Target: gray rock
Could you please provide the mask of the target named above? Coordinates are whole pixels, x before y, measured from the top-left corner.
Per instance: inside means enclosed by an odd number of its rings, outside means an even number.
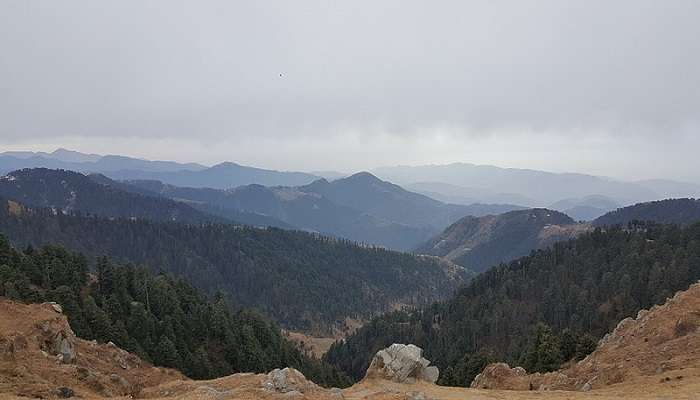
[[[435,366],[428,366],[421,371],[421,375],[418,377],[422,380],[429,382],[434,383],[438,380],[439,376],[439,369]]]
[[[52,343],[53,347],[52,349],[53,353],[57,354],[59,360],[63,363],[71,363],[75,362],[76,356],[75,348],[73,343],[71,339],[63,332],[58,332],[54,337]]]
[[[56,395],[61,398],[70,398],[74,396],[74,392],[71,388],[65,387],[61,387],[57,389],[56,390]]]
[[[63,313],[63,310],[61,305],[55,302],[49,302],[45,304],[47,304],[51,306],[55,312],[59,313]]]
[[[435,383],[439,376],[439,370],[435,367],[430,367],[430,361],[422,357],[422,349],[414,345],[392,344],[391,346],[378,352],[374,357],[366,373],[366,377],[371,377],[391,380],[400,383],[408,383],[417,380],[423,380],[431,383]]]
[[[123,391],[127,393],[131,391],[131,385],[126,379],[121,376],[117,374],[111,374],[109,377],[111,381],[117,384],[121,387]]]
[[[582,387],[581,390],[585,392],[592,390],[592,386],[590,382],[586,382]]]

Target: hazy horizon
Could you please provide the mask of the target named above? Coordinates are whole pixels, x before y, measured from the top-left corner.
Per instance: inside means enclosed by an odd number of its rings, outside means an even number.
[[[54,151],[65,150],[73,152],[79,152],[88,155],[96,155],[101,157],[108,156],[122,156],[135,158],[150,161],[172,161],[183,164],[193,163],[201,165],[205,167],[210,167],[229,162],[238,164],[246,167],[250,167],[291,172],[303,172],[311,174],[315,174],[323,177],[325,173],[337,173],[349,176],[355,174],[363,172],[368,172],[373,173],[377,170],[388,168],[439,166],[460,165],[472,165],[480,167],[493,167],[507,169],[526,170],[559,174],[573,174],[586,175],[626,182],[660,179],[665,180],[670,180],[682,183],[689,183],[700,184],[700,182],[696,182],[689,180],[681,180],[668,177],[633,179],[628,179],[605,175],[593,174],[582,171],[556,171],[544,169],[538,169],[523,167],[516,167],[488,164],[471,163],[465,161],[448,163],[408,164],[391,164],[380,165],[348,171],[327,169],[308,170],[289,168],[276,169],[272,167],[267,167],[263,165],[257,165],[241,163],[235,160],[223,160],[212,163],[195,162],[191,160],[182,160],[160,159],[144,157],[140,157],[127,154],[105,153],[106,154],[82,152],[77,150],[63,147],[51,148],[46,150],[38,149],[17,148],[8,150],[2,149],[0,154],[16,152],[52,153]]]
[[[51,151],[59,146],[87,153],[112,154],[210,165],[225,161],[278,170],[355,172],[383,166],[468,163],[559,172],[573,172],[629,180],[663,178],[700,183],[700,40],[700,1],[605,1],[441,2],[399,1],[336,3],[308,1],[290,3],[246,1],[234,2],[129,1],[99,4],[78,0],[61,2],[5,1],[0,7],[0,45],[5,53],[0,61],[0,151],[18,150]]]

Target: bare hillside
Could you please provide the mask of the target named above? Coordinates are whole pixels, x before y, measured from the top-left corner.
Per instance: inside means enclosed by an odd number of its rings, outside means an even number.
[[[138,395],[142,388],[159,384],[169,380],[184,379],[178,371],[155,367],[136,356],[121,349],[112,344],[100,344],[80,339],[75,336],[59,306],[50,303],[26,305],[0,298],[0,393],[10,393],[31,398],[52,398],[76,396],[89,397],[104,397]]]

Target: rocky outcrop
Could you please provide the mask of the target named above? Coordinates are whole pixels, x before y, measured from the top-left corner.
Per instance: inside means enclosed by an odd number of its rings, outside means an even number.
[[[526,370],[521,367],[511,368],[507,363],[494,363],[489,365],[472,381],[471,388],[482,389],[530,390],[546,391],[557,390],[578,390],[587,391],[591,390],[593,382],[571,377],[562,372],[540,373],[528,374]]]
[[[525,390],[529,389],[529,383],[525,378],[527,374],[526,370],[521,367],[511,368],[507,363],[494,363],[488,365],[482,372],[475,377],[471,384],[472,388],[486,389],[507,387],[514,390]]]
[[[422,349],[412,344],[392,344],[391,346],[378,352],[374,357],[366,373],[365,378],[376,378],[389,380],[400,383],[410,383],[419,380],[435,383],[439,376],[439,372],[438,368],[434,366],[430,366],[430,361],[422,357]]]
[[[61,305],[55,302],[49,302],[44,304],[48,304],[55,312],[59,313],[63,313],[63,310]]]
[[[312,382],[308,381],[302,373],[296,369],[287,367],[283,369],[275,369],[267,374],[262,384],[263,388],[270,391],[274,391],[282,393],[289,393],[293,392],[304,393],[318,389],[318,386]]]
[[[155,368],[138,357],[113,345],[107,345],[78,338],[72,330],[58,303],[24,304],[0,298],[0,372],[0,393],[18,395],[30,398],[58,398],[79,397],[88,398],[136,395],[144,387],[183,378],[177,371],[160,368]]]
[[[57,360],[65,364],[72,364],[76,362],[77,354],[75,347],[76,337],[63,315],[57,315],[56,317],[45,319],[35,324],[35,328],[38,332],[42,350],[51,355],[56,357]],[[58,303],[52,302],[41,304],[42,309],[49,309],[58,314],[62,314],[62,308]]]
[[[51,353],[57,355],[57,359],[63,363],[69,364],[76,362],[76,354],[74,342],[74,337],[63,331],[59,331],[54,336],[52,340],[49,349]]]

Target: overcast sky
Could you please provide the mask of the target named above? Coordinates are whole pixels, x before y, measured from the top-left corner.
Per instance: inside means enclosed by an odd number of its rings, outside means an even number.
[[[585,172],[625,178],[664,177],[700,181],[700,0],[562,1],[376,1],[59,1],[1,0],[0,5],[0,150],[51,150],[59,146],[85,151],[214,164],[225,160],[278,169],[355,171],[382,165],[469,162],[560,171]]]

